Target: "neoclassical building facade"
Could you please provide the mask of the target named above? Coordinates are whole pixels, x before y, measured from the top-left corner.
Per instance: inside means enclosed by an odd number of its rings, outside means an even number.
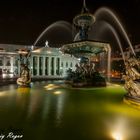
[[[32,51],[31,54],[29,61],[30,64],[29,65],[31,72],[32,79],[33,78],[37,77],[38,78],[61,78],[65,77],[67,74],[67,70],[70,69],[75,70],[75,65],[79,62],[77,58],[74,57],[67,54],[63,54],[58,48],[42,47]],[[0,44],[0,76],[4,78],[8,78],[17,77],[20,75],[20,67],[19,54],[18,54],[17,50],[23,48],[27,49],[28,48],[32,46],[14,45],[4,44]]]
[[[64,53],[60,52],[58,48],[54,48],[45,47],[37,49],[33,51],[32,51],[30,63],[31,69],[32,77],[36,76],[40,76],[57,77],[65,77],[67,74],[67,70],[70,69],[75,70],[75,66],[77,62],[78,64],[78,59],[74,57],[67,54],[62,54]]]

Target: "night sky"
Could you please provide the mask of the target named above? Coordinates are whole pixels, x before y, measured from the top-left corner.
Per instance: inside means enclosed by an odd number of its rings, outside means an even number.
[[[30,45],[33,44],[36,39],[41,32],[49,25],[56,21],[61,20],[65,20],[69,22],[72,22],[73,17],[79,13],[80,13],[82,5],[82,0],[53,0],[35,1],[27,0],[29,1],[19,0],[1,0],[0,3],[0,43],[24,44]],[[116,12],[124,26],[132,42],[132,44],[136,44],[140,43],[140,1],[138,0],[86,0],[87,6],[89,10],[93,13],[100,7],[104,6],[108,7],[112,9]]]

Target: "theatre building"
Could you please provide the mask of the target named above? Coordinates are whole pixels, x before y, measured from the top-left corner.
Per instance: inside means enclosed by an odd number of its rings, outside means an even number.
[[[79,62],[78,59],[72,56],[67,54],[63,54],[58,48],[42,47],[41,47],[37,49],[36,49],[31,52],[30,63],[29,67],[30,67],[32,78],[62,78],[66,76],[67,74],[67,70],[70,69],[75,70],[75,65]],[[20,66],[19,55],[17,51],[19,49],[23,49],[31,48],[31,46],[18,45],[4,44],[0,44],[0,76],[3,78],[7,78],[18,77],[20,74]]]

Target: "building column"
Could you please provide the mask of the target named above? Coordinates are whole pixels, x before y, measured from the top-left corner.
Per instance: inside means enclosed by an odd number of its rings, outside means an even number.
[[[6,58],[4,54],[3,59],[3,67],[5,70],[6,62]]]
[[[65,76],[65,68],[66,70],[65,65],[65,61],[63,61],[63,76]]]
[[[11,63],[10,72],[12,72],[13,74],[14,70],[14,60],[12,55],[10,58],[10,65]]]
[[[46,59],[45,61],[46,57],[43,57],[43,62],[42,71],[42,75],[45,76],[45,70],[46,66],[45,63]]]
[[[54,76],[56,76],[56,66],[57,60],[55,56],[54,59],[54,65],[53,63],[54,67]]]
[[[47,66],[48,70],[48,76],[51,76],[51,57],[49,55],[48,60],[48,68]]]
[[[17,67],[18,71],[18,75],[20,76],[20,70],[21,72],[20,67],[20,61],[18,61],[18,69]]]
[[[39,56],[37,56],[37,76],[39,76]]]
[[[61,69],[62,71],[61,62],[61,57],[59,57],[59,76],[62,76],[62,72]]]
[[[30,71],[32,77],[33,75],[33,56],[31,56],[30,59]]]

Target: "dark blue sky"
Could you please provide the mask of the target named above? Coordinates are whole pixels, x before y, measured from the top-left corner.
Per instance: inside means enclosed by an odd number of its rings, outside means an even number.
[[[23,44],[32,44],[36,39],[39,34],[49,25],[54,22],[58,20],[65,20],[71,22],[72,22],[72,18],[77,14],[80,13],[82,5],[82,0],[48,0],[40,1],[42,0],[37,1],[29,0],[28,1],[22,0],[1,0],[0,3],[0,43],[11,43],[16,44],[14,43]],[[90,10],[92,14],[93,13],[100,7],[105,6],[110,8],[114,10],[117,14],[123,23],[126,29],[133,44],[135,44],[140,43],[140,27],[139,29],[140,23],[140,1],[138,0],[86,0],[87,6]]]

